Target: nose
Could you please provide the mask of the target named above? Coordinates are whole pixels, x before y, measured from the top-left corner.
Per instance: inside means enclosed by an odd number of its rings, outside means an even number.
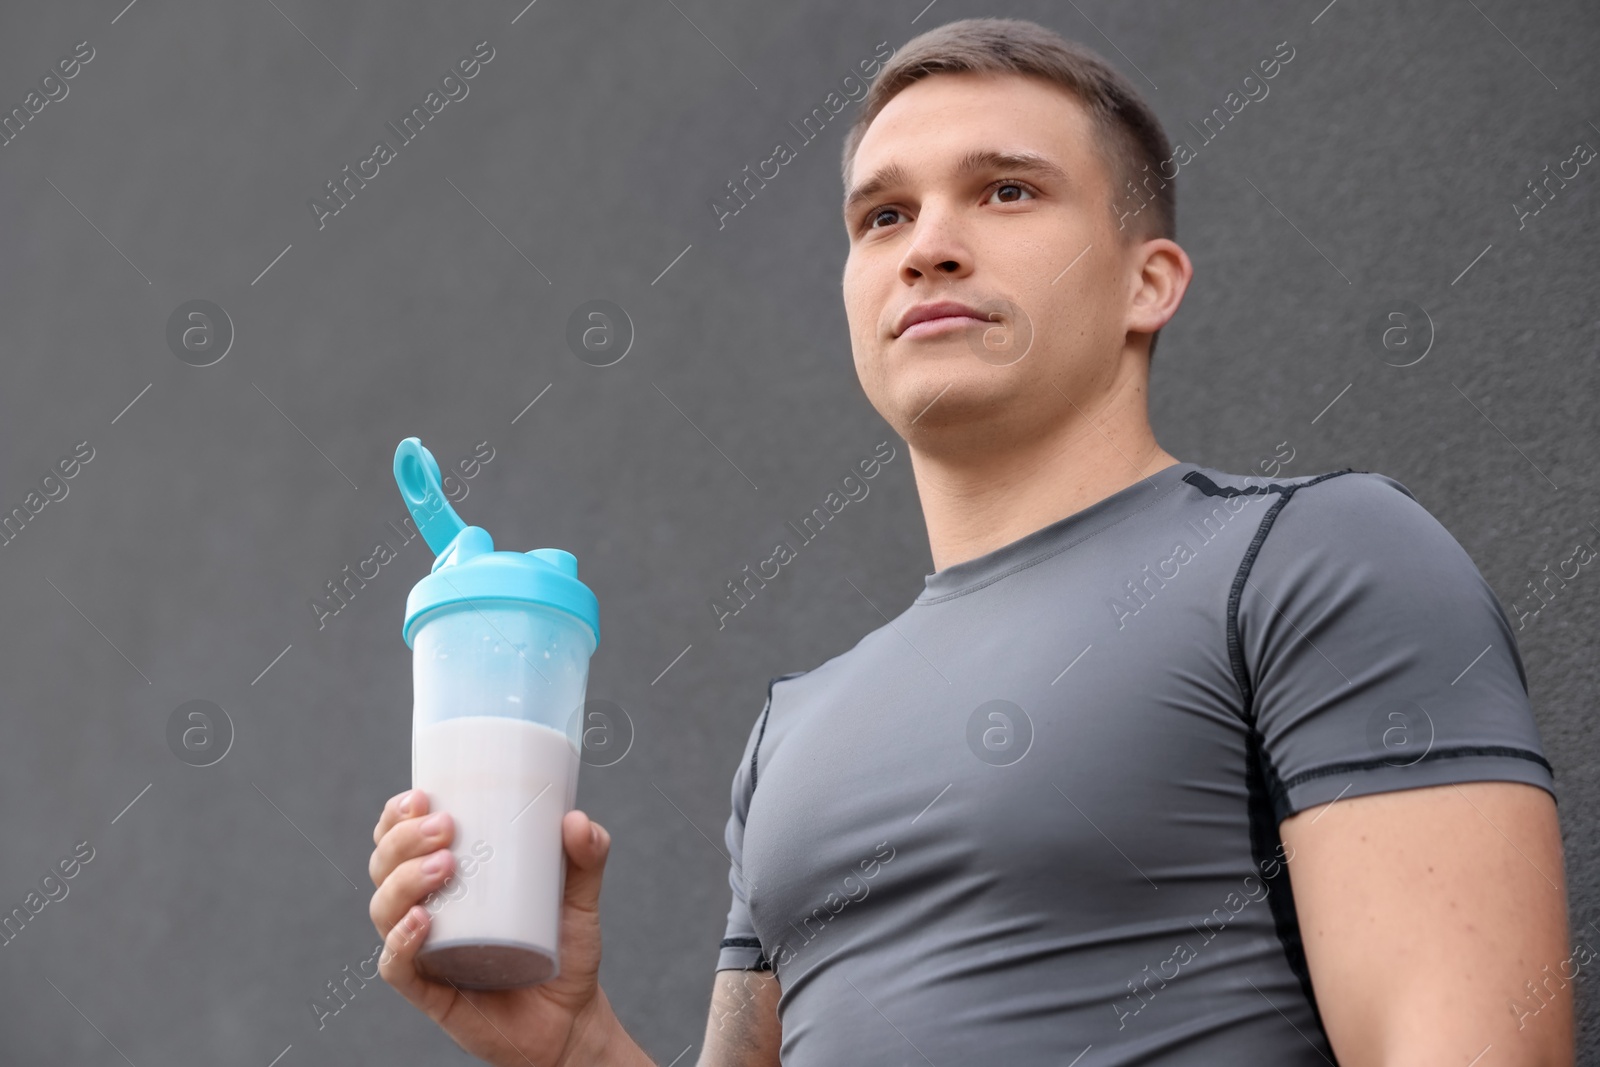
[[[974,267],[973,257],[962,223],[953,211],[929,200],[923,204],[921,214],[913,225],[907,229],[907,249],[899,265],[900,279],[907,284],[913,284],[925,276],[933,276],[947,281],[970,274]]]

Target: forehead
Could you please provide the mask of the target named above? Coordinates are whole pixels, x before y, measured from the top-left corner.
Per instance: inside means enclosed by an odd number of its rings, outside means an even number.
[[[846,193],[886,167],[895,167],[912,177],[934,177],[972,150],[1001,149],[1042,155],[1058,163],[1073,179],[1086,183],[1108,180],[1099,152],[1093,122],[1086,108],[1070,91],[1042,78],[1020,74],[960,72],[935,74],[915,82],[892,97],[864,132],[852,162]]]

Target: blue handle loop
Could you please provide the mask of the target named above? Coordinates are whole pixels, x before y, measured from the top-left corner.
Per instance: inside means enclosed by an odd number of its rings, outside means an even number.
[[[419,531],[436,556],[442,553],[466,526],[444,495],[440,469],[433,456],[417,437],[408,437],[398,445],[394,459],[394,475],[398,488]]]

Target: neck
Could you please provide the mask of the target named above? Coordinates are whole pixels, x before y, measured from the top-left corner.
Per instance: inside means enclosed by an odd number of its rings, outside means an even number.
[[[1129,375],[1108,394],[1087,405],[1065,399],[1060,391],[1048,390],[1066,411],[1042,432],[1031,426],[1015,439],[988,437],[987,448],[938,449],[937,442],[907,443],[926,524],[935,571],[976,558],[1091,505],[1179,461],[1159,446],[1148,423],[1144,375]]]

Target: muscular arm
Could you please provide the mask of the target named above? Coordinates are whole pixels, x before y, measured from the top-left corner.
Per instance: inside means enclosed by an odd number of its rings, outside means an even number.
[[[724,969],[716,972],[711,1006],[698,1067],[778,1067],[781,1029],[776,1009],[780,990],[778,982],[771,972]]]
[[[1352,1067],[1494,1064],[1498,1067],[1571,1067],[1574,1057],[1571,978],[1593,956],[1568,944],[1565,883],[1559,826],[1554,802],[1544,790],[1517,782],[1485,781],[1417,788],[1341,799],[1291,815],[1280,827],[1309,968],[1321,1015],[1340,1064]]]

